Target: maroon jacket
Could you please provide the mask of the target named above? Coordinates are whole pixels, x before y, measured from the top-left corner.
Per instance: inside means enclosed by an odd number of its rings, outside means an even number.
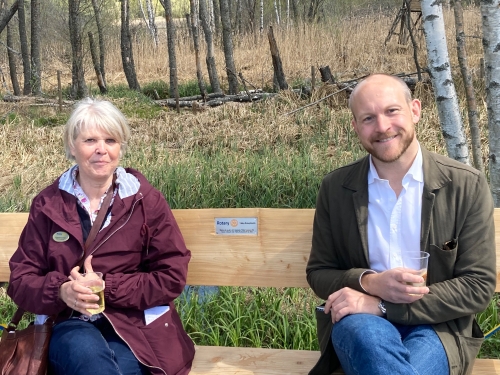
[[[152,187],[143,175],[133,169],[126,169],[139,179],[141,187],[135,195],[122,199],[116,194],[112,209],[112,222],[98,233],[91,247],[93,269],[103,273],[106,282],[104,315],[109,320],[120,337],[128,344],[139,361],[148,366],[152,375],[188,374],[194,355],[194,346],[184,329],[172,302],[182,291],[185,285],[190,252],[186,247],[183,238],[168,204],[161,193]],[[84,254],[83,236],[75,197],[58,188],[59,179],[39,193],[32,202],[28,222],[21,235],[18,248],[9,262],[11,271],[8,294],[16,304],[28,311],[38,314],[68,316],[72,312],[58,296],[60,285],[67,281],[72,268]],[[170,305],[170,310],[148,325],[145,325],[143,310],[160,305]],[[61,231],[68,233],[70,238],[63,242],[55,242],[53,234]]]

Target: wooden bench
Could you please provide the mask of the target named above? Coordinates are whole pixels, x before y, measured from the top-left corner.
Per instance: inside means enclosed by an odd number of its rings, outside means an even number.
[[[187,246],[192,252],[187,282],[191,285],[276,287],[308,287],[305,276],[305,269],[311,245],[313,209],[281,209],[244,208],[240,209],[208,209],[174,210],[174,214],[184,236]],[[196,355],[191,374],[236,375],[266,375],[283,374],[302,375],[307,374],[319,357],[319,351],[197,346]],[[0,283],[9,279],[8,260],[17,247],[17,241],[27,219],[27,213],[0,213]],[[257,218],[258,234],[250,236],[246,235],[231,236],[215,234],[215,218]],[[500,360],[490,359],[477,359],[473,375],[485,375],[500,374]],[[497,265],[500,271],[500,208],[495,213],[497,253]],[[497,292],[500,291],[499,274],[497,269]]]

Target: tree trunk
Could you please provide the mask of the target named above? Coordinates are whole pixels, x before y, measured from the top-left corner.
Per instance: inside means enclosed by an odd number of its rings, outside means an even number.
[[[190,11],[192,32],[195,55],[196,69],[198,84],[200,90],[200,94],[205,98],[207,94],[205,84],[203,80],[203,77],[201,68],[199,38],[199,26],[198,7],[195,0],[190,0]]]
[[[220,11],[219,0],[212,0],[214,16],[214,23],[216,38],[220,38],[219,37],[221,33],[221,18]]]
[[[209,78],[213,93],[217,93],[222,92],[219,81],[216,66],[214,54],[214,49],[212,35],[212,31],[209,24],[208,19],[208,12],[207,7],[206,0],[200,0],[200,18],[204,33],[207,46],[207,50],[206,61]]]
[[[95,46],[93,35],[91,31],[88,32],[90,50],[93,64],[99,88],[101,93],[104,94],[108,91],[102,77],[101,71],[99,66],[99,62],[98,55],[96,49],[96,44]]]
[[[6,41],[7,45],[7,49],[9,65],[9,69],[11,81],[13,89],[14,96],[20,96],[21,92],[19,84],[17,77],[16,57],[13,51],[13,40],[12,29],[13,25],[9,23],[7,26],[7,37]]]
[[[452,78],[451,69],[447,49],[443,16],[441,3],[432,0],[421,0],[423,24],[428,57],[428,66],[434,88],[434,92],[443,136],[445,140],[448,154],[452,158],[466,164],[470,165],[468,148],[454,84]]]
[[[233,55],[233,47],[230,12],[229,13],[228,0],[220,0],[220,8],[222,28],[223,39],[224,53],[225,57],[226,69],[228,79],[229,89],[229,94],[237,94],[239,86],[238,83],[238,78],[236,74],[236,70]]]
[[[25,4],[24,0],[19,0],[18,17],[20,43],[21,53],[23,65],[23,95],[29,95],[31,92],[31,68],[29,47],[27,35],[26,25]]]
[[[279,25],[280,23],[280,15],[278,10],[277,1],[278,0],[274,0],[274,7],[276,20],[276,24]]]
[[[72,76],[71,95],[73,98],[80,99],[88,95],[88,93],[84,78],[83,57],[82,30],[80,14],[80,0],[68,0],[69,12],[69,30],[72,54]]]
[[[177,80],[176,53],[175,46],[176,30],[172,15],[172,11],[171,0],[160,0],[165,10],[166,25],[167,31],[167,43],[169,62],[169,96],[173,98],[175,96]]]
[[[140,91],[140,86],[138,82],[135,70],[135,66],[133,58],[132,46],[132,42],[130,33],[129,20],[129,0],[121,0],[121,38],[120,42],[121,50],[122,63],[124,71],[128,84],[129,88],[133,90]]]
[[[92,0],[92,2],[98,35],[99,55],[99,68],[103,84],[106,88],[105,69],[105,49],[104,36],[102,24],[101,19],[101,13],[98,5],[96,0]]]
[[[41,90],[41,30],[40,16],[41,10],[41,0],[31,0],[31,78],[30,76],[32,92],[35,95],[41,95],[42,91]]]
[[[16,1],[11,7],[9,10],[2,14],[2,18],[0,20],[0,34],[3,30],[7,25],[11,19],[18,10],[19,1]]]
[[[465,40],[465,35],[463,23],[463,8],[460,0],[454,0],[454,11],[456,31],[457,49],[458,60],[464,85],[468,108],[468,117],[471,136],[471,142],[474,167],[484,173],[484,167],[482,159],[481,144],[481,136],[479,126],[479,120],[474,88],[470,72],[468,67]]]
[[[274,37],[273,30],[272,26],[269,26],[268,36],[272,58],[274,73],[276,79],[280,90],[284,90],[288,89],[288,85],[286,81],[278,48]]]
[[[146,0],[146,2],[147,18],[144,11],[142,3],[142,0],[139,0],[140,9],[147,27],[150,33],[155,45],[155,48],[157,48],[159,43],[158,36],[158,31],[157,27],[155,23],[155,16],[154,11],[152,7],[151,0]]]
[[[481,0],[481,9],[483,32],[483,41],[485,72],[486,102],[487,104],[489,136],[489,165],[490,185],[495,205],[495,207],[500,207],[500,24],[498,20],[500,19],[500,0]]]
[[[264,0],[260,0],[260,29],[259,29],[261,34],[263,33],[264,27]]]

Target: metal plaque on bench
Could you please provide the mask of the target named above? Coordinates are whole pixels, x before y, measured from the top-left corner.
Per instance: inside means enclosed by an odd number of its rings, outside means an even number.
[[[247,217],[243,218],[214,218],[215,226],[215,234],[218,235],[236,236],[241,235],[247,235],[256,236],[258,233],[258,219],[255,217]]]

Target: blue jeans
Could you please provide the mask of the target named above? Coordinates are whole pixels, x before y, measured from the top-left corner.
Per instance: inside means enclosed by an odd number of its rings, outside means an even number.
[[[348,375],[385,375],[389,374],[408,375],[449,375],[449,368],[447,356],[442,343],[432,327],[427,325],[406,326],[392,323],[385,319],[374,315],[366,314],[353,314],[345,317],[333,325],[331,337],[334,348],[344,371]]]
[[[49,348],[49,375],[146,375],[150,373],[145,366],[141,365],[127,345],[114,331],[110,323],[103,317],[92,323],[78,319],[69,319],[54,326]]]

